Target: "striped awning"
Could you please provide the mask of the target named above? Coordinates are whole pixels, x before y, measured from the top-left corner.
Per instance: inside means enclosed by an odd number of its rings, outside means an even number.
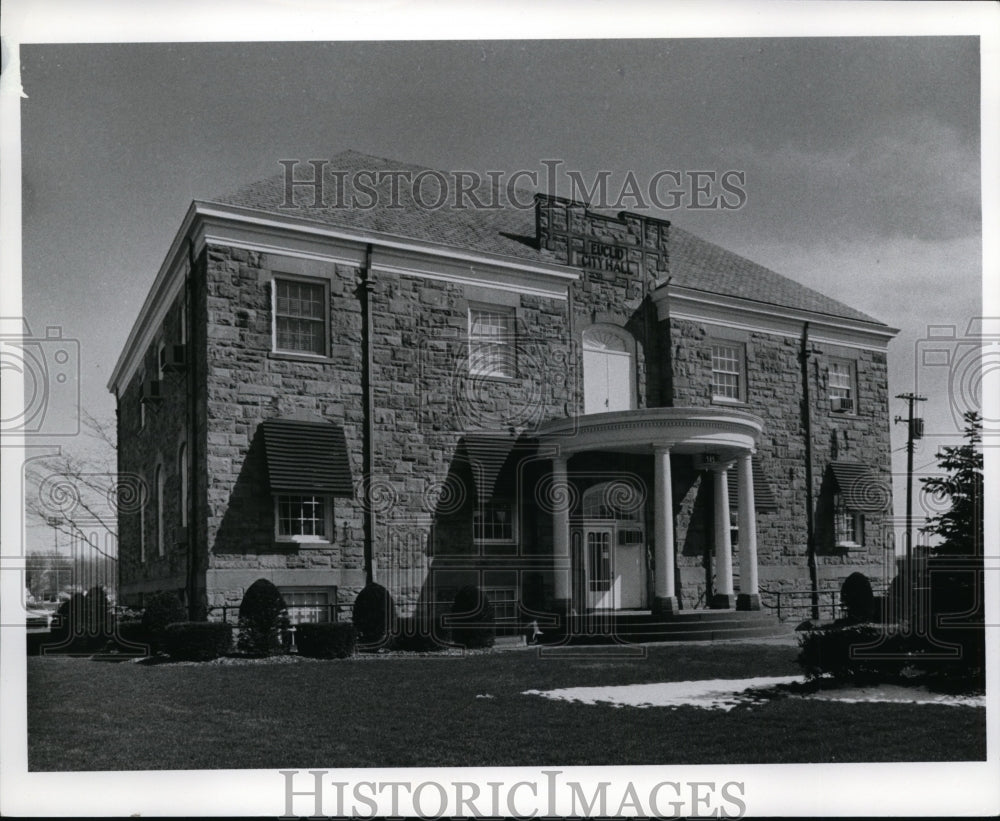
[[[485,503],[495,496],[511,496],[516,490],[516,469],[510,457],[516,446],[519,452],[523,452],[523,446],[514,435],[483,433],[468,433],[463,436],[462,443],[472,474],[479,503]]]
[[[277,493],[307,493],[349,497],[354,493],[345,435],[342,426],[326,421],[309,421],[279,418],[266,420],[261,424],[271,492]]]
[[[755,511],[774,511],[778,509],[776,496],[766,476],[760,459],[757,454],[752,454],[752,463]],[[738,478],[735,471],[729,470],[727,474],[729,501],[730,509],[738,509]]]
[[[887,483],[880,482],[876,473],[870,466],[860,463],[841,461],[834,461],[829,464],[829,470],[838,489],[845,507],[856,512],[882,512],[888,509],[890,498],[889,489]]]

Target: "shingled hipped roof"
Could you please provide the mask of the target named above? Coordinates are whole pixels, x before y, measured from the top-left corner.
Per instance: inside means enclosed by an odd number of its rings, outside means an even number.
[[[214,202],[303,219],[346,229],[375,231],[400,237],[429,241],[452,247],[536,261],[565,262],[537,246],[534,208],[515,207],[507,199],[504,184],[494,191],[486,181],[474,192],[481,202],[499,204],[500,208],[445,207],[430,209],[414,201],[408,184],[398,185],[398,207],[389,207],[390,180],[374,186],[380,194],[372,208],[346,207],[336,199],[341,189],[346,202],[368,203],[372,198],[366,192],[353,190],[350,183],[358,171],[408,171],[415,175],[432,169],[348,150],[330,158],[325,168],[324,196],[330,207],[313,209],[311,188],[297,187],[294,194],[295,209],[281,207],[286,195],[284,172],[251,184],[218,199]],[[670,228],[669,269],[673,286],[883,325],[879,321],[855,309],[671,224]],[[425,181],[425,198],[433,201],[437,190],[432,176]],[[309,179],[314,170],[305,162],[299,164],[296,179]],[[522,205],[532,201],[532,192],[520,188],[513,194]],[[340,189],[332,172],[346,172]],[[451,184],[454,172],[441,172]]]

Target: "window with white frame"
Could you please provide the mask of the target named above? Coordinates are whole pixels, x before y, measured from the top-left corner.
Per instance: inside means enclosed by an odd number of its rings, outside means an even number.
[[[516,371],[515,319],[516,315],[514,309],[494,306],[486,307],[471,306],[469,310],[469,366],[471,374],[479,376],[514,378]]]
[[[851,360],[830,360],[828,374],[828,388],[832,411],[846,413],[854,413],[856,409],[855,372],[854,364]]]
[[[739,402],[745,401],[745,349],[742,344],[731,342],[712,342],[712,400]]]
[[[276,538],[280,541],[313,542],[331,542],[333,535],[332,500],[329,496],[301,494],[276,495],[275,506]]]
[[[312,623],[326,623],[333,620],[331,611],[336,602],[335,589],[323,587],[308,587],[294,588],[282,587],[278,589],[286,605],[290,620],[293,624]]]
[[[328,327],[329,323],[327,285],[325,281],[275,277],[273,282],[274,294],[274,348],[276,352],[295,353],[325,356],[327,352]]]
[[[478,505],[473,512],[473,528],[474,540],[479,543],[513,543],[515,538],[514,523],[514,509],[512,501],[492,501]]]
[[[834,525],[835,541],[838,546],[862,546],[864,542],[864,517],[862,513],[852,510],[845,504],[842,494],[834,494]]]

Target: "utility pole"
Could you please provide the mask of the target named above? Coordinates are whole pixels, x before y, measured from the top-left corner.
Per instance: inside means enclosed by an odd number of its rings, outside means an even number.
[[[926,397],[920,396],[913,393],[904,393],[896,396],[896,398],[906,400],[908,404],[908,414],[906,418],[899,416],[894,417],[894,423],[907,422],[907,479],[906,502],[906,528],[905,547],[908,572],[912,572],[912,494],[914,442],[923,437],[923,420],[914,417],[914,407],[916,402],[926,401]]]

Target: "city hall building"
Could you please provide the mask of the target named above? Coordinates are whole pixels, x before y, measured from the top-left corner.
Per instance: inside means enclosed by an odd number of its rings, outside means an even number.
[[[666,222],[633,212],[605,213],[557,196],[519,192],[527,208],[501,197],[500,207],[427,208],[407,191],[380,185],[363,205],[345,206],[344,191],[362,173],[421,169],[348,151],[323,164],[299,164],[326,176],[290,187],[284,173],[212,202],[192,202],[109,380],[117,400],[120,480],[136,503],[119,507],[119,599],[136,604],[155,591],[176,590],[194,609],[217,619],[258,578],[270,579],[304,618],[327,618],[333,602],[346,610],[367,581],[387,586],[400,613],[450,603],[457,589],[469,583],[485,588],[502,618],[527,619],[538,613],[647,612],[664,616],[703,609],[758,610],[780,592],[834,590],[855,570],[879,580],[891,560],[889,424],[886,349],[894,328]]]

